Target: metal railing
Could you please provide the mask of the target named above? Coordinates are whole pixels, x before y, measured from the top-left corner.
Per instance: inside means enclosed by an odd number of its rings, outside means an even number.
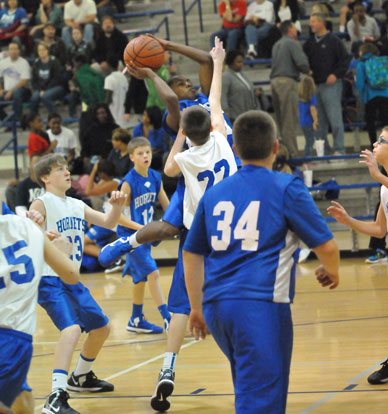
[[[182,12],[184,29],[185,39],[185,45],[189,45],[188,33],[187,24],[187,16],[196,4],[197,6],[198,4],[198,12],[199,18],[200,32],[203,33],[204,31],[203,23],[202,12],[201,0],[193,0],[191,4],[186,8],[186,1],[182,0]]]
[[[12,131],[12,137],[6,143],[3,147],[0,147],[0,155],[6,150],[13,144],[12,148],[14,156],[14,162],[15,178],[17,179],[19,178],[18,157],[18,144],[17,140],[16,121],[15,114],[13,113],[8,116],[5,119],[2,123],[2,126],[10,126]],[[13,103],[11,102],[6,102],[8,101],[0,103],[3,106],[8,105]]]

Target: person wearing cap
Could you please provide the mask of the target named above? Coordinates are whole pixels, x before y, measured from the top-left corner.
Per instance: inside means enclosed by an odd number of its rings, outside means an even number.
[[[58,59],[58,60],[61,65],[65,65],[67,61],[67,47],[64,41],[58,36],[56,36],[56,29],[54,23],[50,22],[46,22],[43,28],[43,37],[41,40],[48,46],[50,55]],[[35,54],[37,57],[37,50],[35,50]]]
[[[41,39],[43,35],[43,28],[46,23],[49,22],[53,23],[56,30],[59,31],[61,30],[64,24],[62,8],[52,0],[41,0],[39,7],[35,16],[35,25],[30,30],[30,36],[34,37],[34,39]]]

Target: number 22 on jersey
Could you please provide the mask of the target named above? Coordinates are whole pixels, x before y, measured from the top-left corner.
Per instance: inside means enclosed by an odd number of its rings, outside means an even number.
[[[216,251],[225,251],[229,246],[231,241],[232,231],[234,240],[241,240],[241,250],[246,251],[256,251],[258,248],[259,234],[259,230],[257,229],[260,206],[260,201],[251,201],[238,220],[234,229],[232,229],[231,225],[233,221],[235,210],[234,204],[230,201],[219,201],[213,209],[213,216],[216,217],[224,213],[223,219],[217,221],[217,231],[221,232],[221,238],[215,235],[211,236],[211,246]]]

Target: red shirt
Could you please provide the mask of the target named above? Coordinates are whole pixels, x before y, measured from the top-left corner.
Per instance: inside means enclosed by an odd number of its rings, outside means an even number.
[[[31,157],[36,153],[42,153],[48,149],[49,145],[49,144],[44,138],[39,135],[35,133],[31,132],[29,135],[28,140],[28,153],[29,157]]]
[[[230,4],[232,13],[232,15],[234,18],[237,14],[241,16],[246,16],[247,8],[247,4],[245,0],[238,0],[233,3]],[[223,27],[226,28],[232,29],[233,28],[238,28],[243,27],[244,23],[244,19],[242,19],[238,22],[234,23],[227,21],[224,17],[223,19]],[[219,13],[221,17],[224,13],[225,13],[226,9],[225,1],[219,4]]]

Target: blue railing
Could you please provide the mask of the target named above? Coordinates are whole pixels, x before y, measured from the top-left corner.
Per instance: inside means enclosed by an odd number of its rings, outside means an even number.
[[[198,4],[198,11],[199,19],[200,31],[202,34],[204,30],[203,26],[202,9],[201,4],[201,0],[193,0],[191,4],[186,8],[186,1],[182,0],[182,10],[183,20],[185,39],[185,44],[188,45],[189,43],[188,35],[187,22],[187,16],[196,4],[197,6]]]

